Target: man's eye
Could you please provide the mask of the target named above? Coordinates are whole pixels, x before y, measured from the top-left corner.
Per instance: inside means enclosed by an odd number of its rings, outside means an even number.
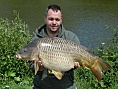
[[[53,18],[49,18],[49,20],[53,21],[54,19]]]
[[[60,19],[55,19],[56,21],[60,21]]]

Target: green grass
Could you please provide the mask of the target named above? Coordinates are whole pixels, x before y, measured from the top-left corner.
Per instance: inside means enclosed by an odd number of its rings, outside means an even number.
[[[10,81],[6,84],[4,84],[0,85],[0,89],[32,89],[32,85],[33,84],[29,85],[28,81],[24,81],[19,83],[15,83],[14,81]]]

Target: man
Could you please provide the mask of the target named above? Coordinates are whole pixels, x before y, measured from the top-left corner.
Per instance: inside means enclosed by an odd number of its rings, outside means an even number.
[[[41,26],[38,30],[37,34],[32,40],[37,38],[52,37],[58,37],[64,39],[70,40],[79,44],[79,40],[77,36],[73,33],[70,31],[65,30],[62,24],[62,13],[60,7],[57,5],[49,5],[47,9],[46,10],[44,18],[45,24],[46,25]],[[63,78],[60,80],[57,79],[51,72],[51,71],[43,67],[42,63],[41,62],[40,60],[38,63],[40,68],[36,75],[35,76],[35,77],[33,81],[34,85],[33,89],[76,89],[75,83],[74,80],[74,72],[73,70],[75,69],[72,69],[64,73]],[[80,66],[78,62],[75,62],[75,68]],[[34,69],[33,64],[32,62],[31,66],[33,70]]]

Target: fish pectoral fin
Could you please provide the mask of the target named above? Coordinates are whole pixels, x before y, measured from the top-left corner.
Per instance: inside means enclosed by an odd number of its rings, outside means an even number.
[[[39,67],[37,61],[34,61],[34,63],[35,75],[36,75],[39,69]]]
[[[62,78],[62,72],[57,70],[52,70],[52,72],[56,77],[57,79],[61,80]]]

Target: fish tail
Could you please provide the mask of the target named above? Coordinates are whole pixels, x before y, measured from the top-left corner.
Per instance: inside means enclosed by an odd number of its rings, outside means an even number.
[[[106,71],[111,69],[112,67],[105,61],[97,57],[99,66],[103,69],[102,70]]]
[[[106,71],[112,68],[111,67],[109,64],[102,60],[97,57],[96,56],[93,64],[90,69],[91,69],[92,72],[99,82],[102,78],[102,72],[103,70]]]
[[[94,75],[97,79],[99,82],[102,78],[102,71],[100,67],[98,66],[94,66],[96,67],[92,67],[91,70]]]

